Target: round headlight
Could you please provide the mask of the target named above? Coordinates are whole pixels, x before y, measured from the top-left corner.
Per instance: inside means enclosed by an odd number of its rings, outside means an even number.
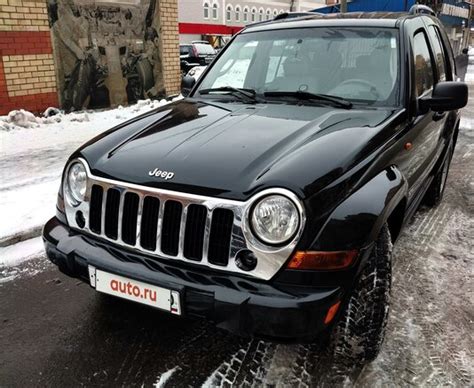
[[[255,206],[251,215],[251,222],[252,228],[256,236],[264,243],[272,245],[280,245],[289,241],[297,232],[300,221],[300,216],[297,208],[293,201],[281,195],[271,195],[262,199]]]
[[[70,166],[67,175],[67,192],[70,196],[73,203],[79,203],[83,201],[85,196],[87,185],[87,174],[84,166],[81,162],[76,162]]]

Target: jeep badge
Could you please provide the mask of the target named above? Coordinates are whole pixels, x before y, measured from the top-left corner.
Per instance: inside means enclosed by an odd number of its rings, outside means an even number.
[[[164,178],[162,179],[168,180],[172,179],[174,177],[174,173],[173,172],[163,171],[157,168],[153,169],[155,170],[150,170],[149,173],[150,176],[154,176],[160,178]]]

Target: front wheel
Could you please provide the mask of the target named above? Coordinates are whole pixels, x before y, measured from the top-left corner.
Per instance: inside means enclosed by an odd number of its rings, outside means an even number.
[[[338,321],[333,329],[331,349],[337,362],[360,365],[373,360],[377,357],[384,339],[385,329],[388,316],[391,284],[391,273],[392,243],[389,229],[386,223],[381,231],[370,256],[364,265],[357,282]]]

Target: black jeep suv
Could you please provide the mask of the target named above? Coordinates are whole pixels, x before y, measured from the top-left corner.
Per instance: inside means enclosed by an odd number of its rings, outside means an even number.
[[[421,202],[433,207],[441,200],[458,133],[461,108],[467,103],[467,85],[456,81],[456,70],[450,45],[439,20],[416,7],[408,14],[350,14],[331,16],[313,15],[252,25],[234,37],[194,86],[188,78],[189,96],[127,122],[91,140],[72,155],[65,168],[55,216],[46,224],[43,235],[47,254],[63,273],[83,279],[98,291],[145,304],[177,315],[203,317],[232,332],[271,339],[308,341],[332,338],[329,348],[338,356],[360,364],[376,357],[382,343],[390,299],[392,245]]]

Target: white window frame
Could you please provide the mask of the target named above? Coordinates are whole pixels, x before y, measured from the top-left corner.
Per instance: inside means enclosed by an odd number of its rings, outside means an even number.
[[[235,12],[234,17],[236,22],[240,22],[241,20],[241,7],[237,5],[235,8]]]
[[[260,22],[266,20],[264,19],[265,17],[265,12],[263,8],[260,8],[258,11],[258,21]]]
[[[245,22],[245,23],[249,21],[250,10],[249,7],[245,6],[243,9],[243,22]]]
[[[226,17],[225,18],[226,22],[232,22],[232,18],[233,8],[231,4],[228,4],[226,7],[226,14],[225,12]]]
[[[212,8],[212,18],[213,20],[217,20],[218,18],[219,7],[218,3],[213,3]]]
[[[252,23],[257,21],[257,10],[254,6],[251,10],[251,21]]]
[[[210,17],[210,6],[209,2],[205,1],[203,4],[203,15],[204,19],[208,20]],[[206,15],[207,12],[207,17]]]

